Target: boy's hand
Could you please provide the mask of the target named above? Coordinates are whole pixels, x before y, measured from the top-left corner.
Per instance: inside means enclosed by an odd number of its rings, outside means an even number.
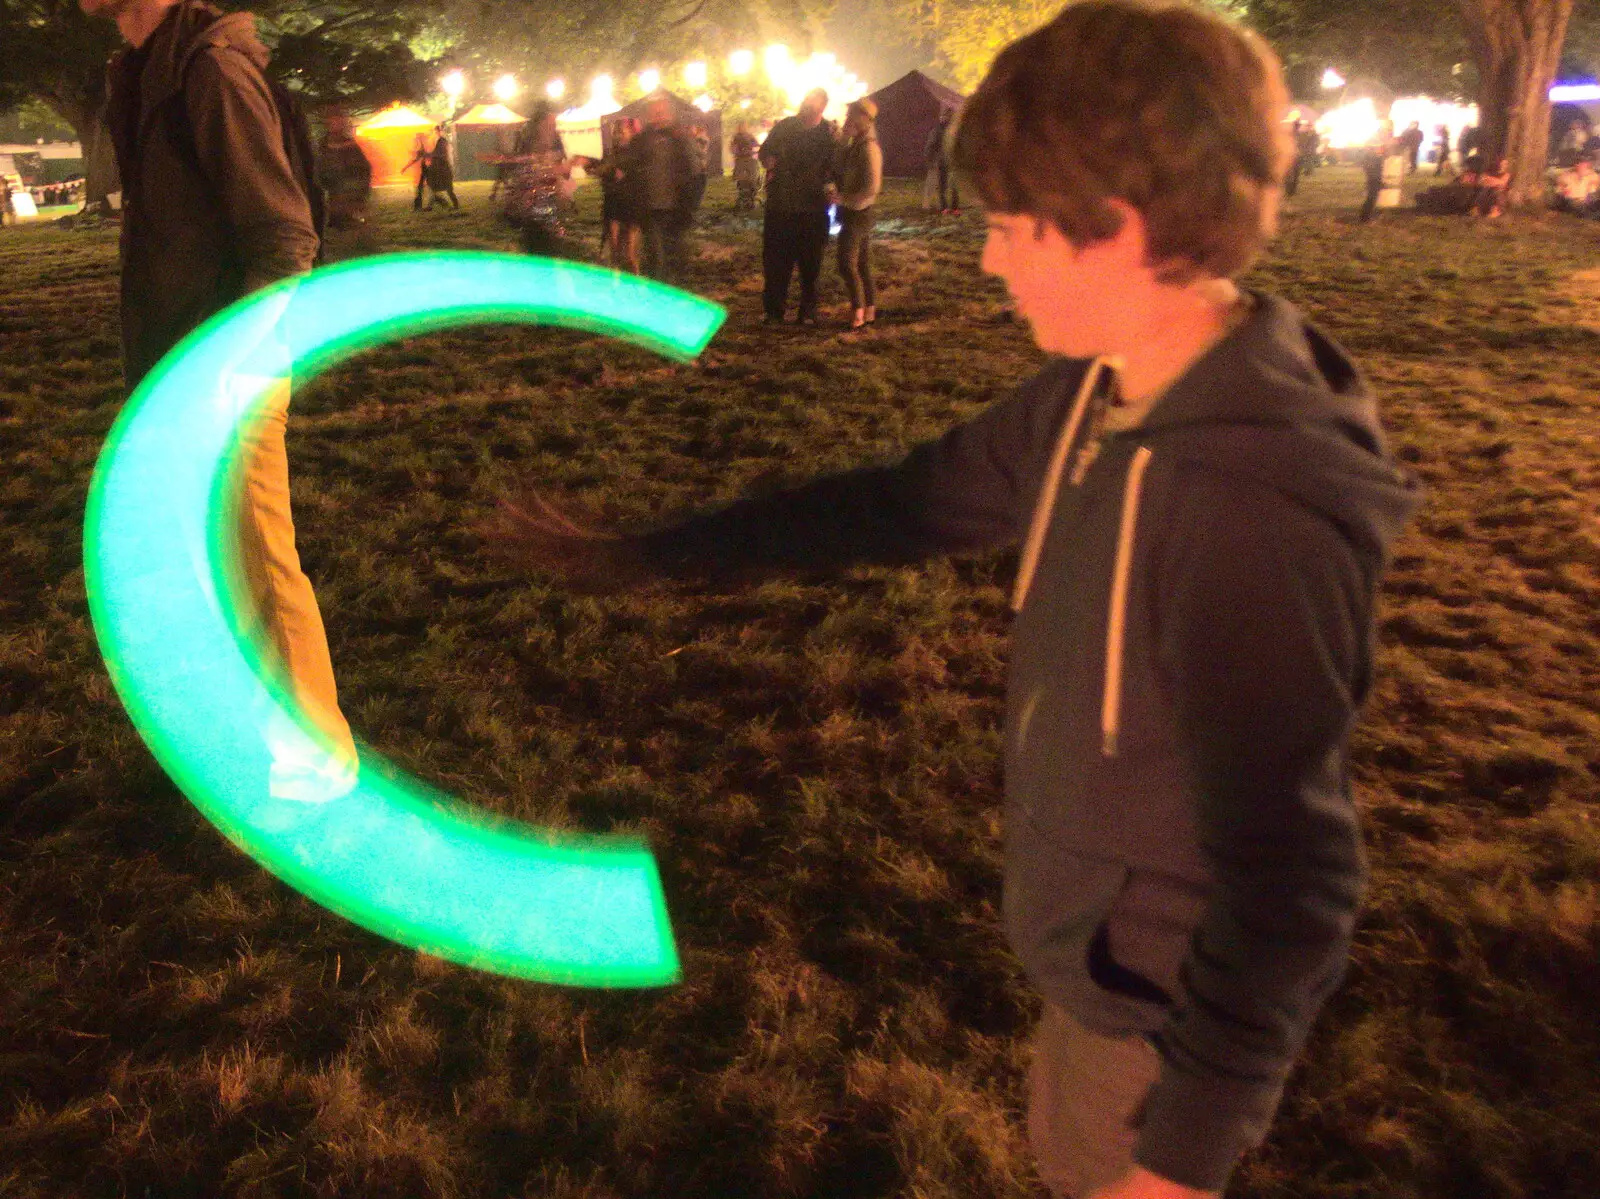
[[[491,551],[522,567],[552,575],[573,590],[588,593],[616,591],[659,577],[644,561],[637,538],[596,530],[574,520],[530,488],[515,500],[499,500],[499,517],[480,528]]]

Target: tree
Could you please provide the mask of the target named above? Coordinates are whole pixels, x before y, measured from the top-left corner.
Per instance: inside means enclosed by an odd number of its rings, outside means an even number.
[[[1483,145],[1490,160],[1509,159],[1512,176],[1506,203],[1512,208],[1542,206],[1545,199],[1545,168],[1549,154],[1550,108],[1549,89],[1555,80],[1575,0],[1458,0],[1466,31],[1478,67],[1480,123]]]
[[[422,0],[368,0],[364,3],[308,3],[303,0],[268,0],[258,5],[223,3],[223,9],[249,7],[258,13],[263,39],[276,48],[271,71],[314,103],[339,98],[367,104],[420,95],[431,83],[427,64],[417,62],[405,42],[425,23]],[[103,121],[107,61],[122,42],[113,22],[83,16],[76,0],[0,0],[0,112],[32,98],[45,104],[71,126],[85,152],[87,200],[98,201],[117,188],[114,159]]]
[[[1345,0],[1248,0],[1246,18],[1291,62],[1308,60],[1379,78],[1394,89],[1478,101],[1485,157],[1510,159],[1513,178],[1507,201],[1511,207],[1536,207],[1543,202],[1550,122],[1549,91],[1567,45],[1593,64],[1600,38],[1600,0],[1458,0],[1449,8],[1430,0],[1370,0],[1357,6]]]
[[[119,43],[116,28],[108,22],[84,17],[75,0],[0,0],[0,41],[7,49],[0,57],[0,104],[9,109],[27,99],[40,100],[71,126],[85,153],[88,199],[101,201],[116,185],[109,144],[102,121],[106,61]]]

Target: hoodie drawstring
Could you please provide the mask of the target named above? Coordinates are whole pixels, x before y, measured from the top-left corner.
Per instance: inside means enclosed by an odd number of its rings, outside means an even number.
[[[1087,413],[1090,399],[1103,371],[1115,370],[1119,361],[1109,357],[1097,357],[1091,362],[1082,379],[1069,416],[1058,438],[1046,476],[1038,498],[1020,563],[1011,605],[1013,613],[1020,613],[1030,588],[1069,452]]]
[[[1132,458],[1125,487],[1108,619],[1105,681],[1102,709],[1103,756],[1116,757],[1119,728],[1127,600],[1134,538],[1143,479],[1152,454],[1148,447],[1140,447]]]

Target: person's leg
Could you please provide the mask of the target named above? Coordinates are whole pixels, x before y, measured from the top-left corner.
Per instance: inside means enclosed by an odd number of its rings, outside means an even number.
[[[639,225],[630,221],[623,224],[626,251],[625,258],[628,269],[632,274],[637,275],[641,274],[641,253],[642,231]]]
[[[940,208],[941,212],[947,211],[950,207],[948,199],[949,171],[947,163],[941,161],[938,165],[938,185]]]
[[[1056,1199],[1079,1199],[1113,1182],[1129,1170],[1146,1099],[1161,1070],[1161,1057],[1145,1037],[1109,1038],[1089,1030],[1061,1008],[1046,1000],[1033,1040],[1033,1057],[1028,1076],[1028,1135],[1040,1177]]]
[[[1360,213],[1360,221],[1364,223],[1369,221],[1373,214],[1379,190],[1381,189],[1381,181],[1368,181],[1365,200]]]
[[[796,249],[801,281],[800,315],[802,320],[817,318],[817,285],[828,239],[829,221],[828,212],[806,213],[799,217],[799,233]]]
[[[871,206],[859,214],[860,220],[858,258],[858,269],[862,283],[866,323],[871,323],[875,318],[875,288],[872,274],[870,256],[871,235],[875,221],[875,210]]]
[[[448,197],[454,209],[459,209],[460,205],[453,188],[453,180],[447,187]]]
[[[865,292],[859,268],[860,257],[858,252],[860,243],[858,213],[841,207],[840,214],[841,226],[837,249],[837,270],[848,291],[852,310],[851,327],[859,327],[865,321]]]
[[[769,205],[765,211],[763,230],[763,268],[764,274],[763,305],[764,313],[770,320],[782,321],[786,307],[789,279],[794,267],[793,240],[789,226],[789,214],[775,210]]]
[[[686,241],[690,217],[676,212],[668,212],[663,219],[663,250],[666,281],[676,286],[682,286],[686,273]]]
[[[422,208],[422,201],[426,178],[425,171],[419,177],[413,204],[414,211],[420,211]]]
[[[663,276],[663,258],[662,231],[660,225],[660,212],[648,211],[643,216],[642,238],[643,242],[643,271],[650,278],[660,280]]]
[[[290,728],[269,729],[273,755],[268,784],[274,798],[316,802],[337,798],[354,784],[358,758],[348,725],[340,709],[325,631],[313,588],[298,559],[291,509],[285,439],[290,387],[287,378],[273,382],[261,415],[241,428],[241,451],[244,469],[236,492],[239,554],[235,583],[238,598],[248,601],[242,614],[244,630],[262,649],[264,667],[279,679],[328,744],[315,748]]]

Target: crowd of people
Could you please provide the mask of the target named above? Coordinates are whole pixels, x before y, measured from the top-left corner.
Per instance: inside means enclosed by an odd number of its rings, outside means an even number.
[[[680,122],[669,99],[657,96],[646,108],[644,120],[620,116],[608,124],[602,157],[568,154],[558,128],[555,105],[537,103],[506,152],[483,156],[497,171],[489,196],[529,254],[576,258],[587,256],[567,232],[578,168],[598,179],[601,189],[601,263],[675,285],[685,282],[688,237],[701,208],[708,178],[709,136],[702,124]],[[828,95],[820,89],[807,96],[796,115],[778,121],[763,141],[741,119],[730,140],[737,211],[753,210],[765,188],[763,229],[764,311],[768,323],[784,323],[791,280],[799,272],[799,324],[818,324],[818,280],[835,213],[839,222],[838,271],[850,299],[850,330],[865,328],[877,320],[870,247],[875,202],[882,186],[882,153],[876,137],[876,105],[868,98],[850,104],[841,128],[823,119]],[[348,233],[365,229],[373,175],[346,111],[336,107],[325,112],[326,132],[318,148],[316,181],[327,195],[326,251],[331,259],[370,251],[370,243]],[[461,207],[454,190],[455,148],[446,124],[419,142],[407,170],[418,170],[413,210]],[[929,161],[939,174],[940,202],[955,211],[959,202],[944,147],[948,117],[930,138]]]

